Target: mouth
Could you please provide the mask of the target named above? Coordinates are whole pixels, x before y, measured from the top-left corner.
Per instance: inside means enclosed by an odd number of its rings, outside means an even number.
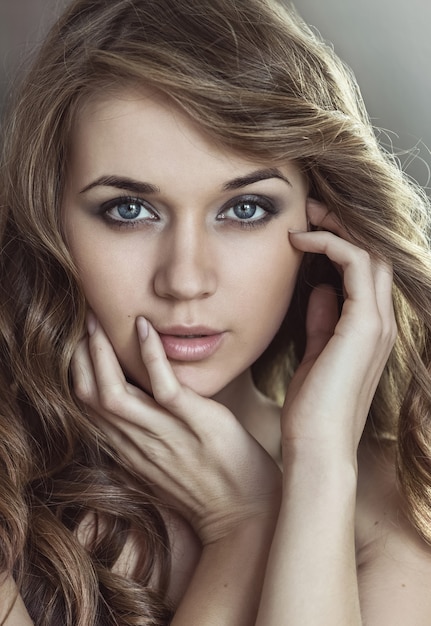
[[[190,333],[190,329],[169,328],[158,331],[166,354],[169,360],[188,362],[194,362],[204,360],[210,357],[218,350],[224,339],[225,333],[211,329],[207,329],[199,328]]]

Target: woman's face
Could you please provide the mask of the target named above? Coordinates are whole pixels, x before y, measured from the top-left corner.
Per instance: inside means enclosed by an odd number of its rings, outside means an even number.
[[[179,380],[202,395],[213,396],[249,368],[269,344],[285,316],[291,297],[302,255],[289,243],[288,229],[306,229],[306,182],[293,164],[275,168],[268,162],[250,161],[217,144],[170,101],[149,93],[131,92],[88,103],[80,113],[73,131],[66,188],[63,203],[65,231],[71,253],[79,269],[88,303],[108,335],[125,373],[145,390],[149,388],[147,374],[141,360],[135,322],[137,316],[145,316],[160,334],[167,355]]]

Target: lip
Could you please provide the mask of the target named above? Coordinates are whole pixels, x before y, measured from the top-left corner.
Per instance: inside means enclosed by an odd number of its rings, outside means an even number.
[[[203,326],[172,326],[167,328],[157,329],[167,357],[172,360],[193,362],[203,360],[213,355],[217,350],[221,344],[225,333],[220,331]]]

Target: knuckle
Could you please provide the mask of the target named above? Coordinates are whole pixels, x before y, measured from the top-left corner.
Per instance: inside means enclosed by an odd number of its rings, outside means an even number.
[[[123,404],[122,394],[122,390],[119,385],[110,386],[102,387],[99,391],[99,401],[101,408],[110,413],[117,414],[121,413],[121,408]]]
[[[383,330],[382,321],[376,310],[375,315],[369,314],[365,320],[363,320],[363,326],[366,335],[374,341],[380,340]]]
[[[378,316],[376,316],[373,321],[369,320],[368,325],[368,330],[370,338],[378,345],[392,349],[398,334],[397,326],[393,320],[385,320]]]
[[[80,401],[88,404],[92,401],[93,395],[89,386],[87,382],[83,379],[75,380],[73,388],[76,396]]]
[[[364,250],[363,248],[355,247],[355,251],[356,257],[358,261],[361,265],[369,265],[371,268],[372,262],[371,257],[368,251]]]
[[[392,320],[390,324],[388,324],[385,328],[385,333],[387,342],[391,347],[395,344],[398,334],[398,328],[394,320]]]
[[[170,383],[164,380],[164,384],[158,384],[153,387],[153,395],[155,400],[161,405],[174,411],[179,409],[181,402],[182,394],[180,386],[174,381],[170,381]]]
[[[158,466],[163,459],[162,456],[163,448],[158,445],[159,441],[154,438],[148,438],[145,444],[145,450],[143,454],[145,456],[146,460],[150,462],[153,466]]]
[[[160,361],[160,356],[156,351],[148,350],[148,348],[145,352],[144,357],[145,365],[149,368],[153,367],[159,363]]]

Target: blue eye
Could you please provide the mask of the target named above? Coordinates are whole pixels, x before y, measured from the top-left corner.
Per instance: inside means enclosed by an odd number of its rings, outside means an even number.
[[[135,223],[145,221],[153,221],[158,219],[156,213],[144,202],[138,199],[132,198],[117,198],[104,203],[102,206],[103,213],[106,219],[112,222],[116,222],[119,224],[127,224],[132,225]]]
[[[141,205],[136,202],[127,202],[129,203],[124,203],[117,206],[115,210],[119,216],[123,219],[127,220],[131,219],[135,219],[139,217],[141,210]]]
[[[263,197],[249,196],[235,199],[225,208],[218,214],[218,220],[233,222],[240,226],[257,226],[264,223],[279,212],[270,201]]]
[[[266,211],[261,207],[257,204],[252,202],[242,202],[234,206],[226,212],[226,217],[231,211],[238,219],[243,220],[259,219],[266,215]]]

